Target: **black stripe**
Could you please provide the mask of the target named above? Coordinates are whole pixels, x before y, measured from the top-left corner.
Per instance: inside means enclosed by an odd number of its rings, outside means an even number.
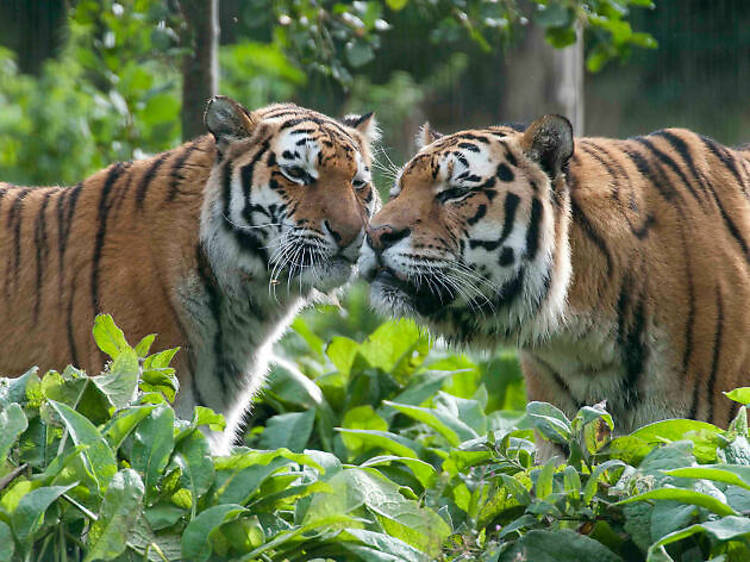
[[[563,391],[571,401],[575,403],[577,411],[585,405],[585,402],[578,401],[574,396],[568,384],[558,372],[554,369],[550,363],[534,355],[533,358],[551,374],[554,381]]]
[[[526,236],[526,258],[531,261],[535,258],[539,246],[541,231],[541,220],[543,212],[543,207],[540,201],[537,197],[534,197],[532,201],[529,224]]]
[[[233,170],[232,162],[226,161],[222,171],[222,191],[224,200],[223,223],[226,230],[232,233],[241,249],[256,254],[267,264],[269,260],[269,255],[265,244],[257,237],[255,233],[235,227],[231,220],[230,213],[231,193],[231,189]]]
[[[645,329],[646,320],[644,310],[644,301],[642,297],[632,294],[635,289],[632,279],[628,274],[623,280],[617,304],[618,326],[617,340],[626,374],[626,378],[623,382],[625,399],[625,408],[629,410],[635,408],[640,400],[639,380],[644,370],[647,353],[647,349],[644,345]],[[634,297],[638,298],[634,303],[630,301]]]
[[[707,137],[700,136],[701,140],[711,153],[715,155],[722,163],[734,176],[740,186],[744,186],[745,183],[737,167],[737,163],[735,157],[724,147]]]
[[[228,389],[226,377],[226,361],[224,357],[223,343],[222,314],[222,295],[215,278],[208,258],[202,245],[197,245],[198,270],[200,281],[209,301],[209,308],[216,327],[213,340],[213,349],[215,364],[213,371],[218,377],[221,386],[222,400],[226,400]],[[199,385],[195,384],[197,396],[200,396]]]
[[[611,277],[613,269],[613,259],[605,241],[595,229],[584,212],[578,204],[575,197],[571,197],[571,208],[573,221],[578,224],[583,232],[596,247],[601,251],[605,258],[607,263],[607,277]]]
[[[682,171],[677,165],[672,158],[654,146],[652,142],[646,138],[639,137],[632,140],[634,140],[639,143],[652,152],[662,163],[666,165],[678,176],[688,189],[697,202],[701,204],[701,199],[691,183]]]
[[[458,145],[459,148],[465,149],[476,153],[480,152],[480,149],[475,145],[471,143],[465,142],[460,142]]]
[[[496,172],[496,176],[502,181],[507,183],[513,181],[515,176],[513,172],[507,164],[503,162],[498,165]]]
[[[481,203],[477,208],[475,215],[467,219],[467,224],[471,226],[475,224],[485,216],[487,209],[487,205]]]
[[[81,182],[71,188],[65,189],[59,192],[57,203],[58,239],[59,267],[59,292],[62,297],[64,286],[64,260],[67,243],[72,227],[74,215],[78,198],[82,189],[83,183]],[[67,210],[65,207],[67,201]]]
[[[521,198],[513,193],[509,192],[506,196],[504,204],[504,212],[505,214],[503,228],[499,239],[495,241],[475,240],[469,240],[469,246],[472,250],[478,247],[482,247],[488,251],[494,251],[501,245],[511,232],[515,221],[515,215]]]
[[[184,180],[180,174],[185,164],[190,156],[198,147],[197,143],[194,142],[187,145],[184,151],[171,167],[169,188],[168,192],[167,201],[173,201],[180,192],[179,187],[180,182]]]
[[[639,172],[646,178],[650,180],[652,184],[659,193],[666,201],[671,202],[675,199],[682,200],[680,194],[674,187],[667,176],[658,164],[649,162],[644,155],[637,151],[628,148],[624,148],[623,153],[628,156],[635,165]],[[638,138],[633,140],[638,143]],[[657,165],[652,167],[652,163]]]
[[[74,304],[75,291],[76,287],[77,272],[73,272],[70,285],[69,296],[67,307],[67,332],[68,342],[71,354],[70,356],[72,364],[77,367],[81,367],[78,357],[75,341],[74,324],[73,320]]]
[[[720,351],[722,343],[723,324],[724,320],[723,309],[723,303],[720,289],[717,285],[716,292],[716,298],[717,316],[715,334],[713,345],[713,354],[710,374],[708,379],[707,388],[708,411],[707,420],[709,423],[713,423],[714,409],[715,387],[720,361]]]
[[[36,252],[36,268],[35,299],[33,315],[35,325],[38,320],[42,295],[42,284],[44,269],[44,264],[48,257],[49,251],[46,228],[46,222],[45,213],[51,196],[54,191],[50,189],[45,192],[37,214],[34,230],[34,240]]]
[[[459,139],[464,139],[476,141],[480,142],[484,144],[489,144],[490,140],[485,137],[480,135],[476,135],[471,133],[463,133],[458,136]]]
[[[504,283],[500,289],[496,302],[498,308],[509,305],[519,297],[523,291],[525,278],[525,268],[521,267],[515,277]]]
[[[689,364],[693,349],[693,334],[695,319],[695,291],[691,263],[690,253],[683,228],[680,225],[680,231],[683,248],[683,254],[685,261],[686,282],[688,302],[688,311],[685,334],[685,349],[683,354],[682,367],[683,374],[687,374]]]
[[[30,192],[30,188],[20,188],[15,191],[15,198],[12,203],[8,215],[8,228],[13,231],[14,239],[14,246],[13,257],[14,261],[13,276],[15,285],[17,288],[21,257],[21,230],[23,215],[23,202],[25,198]],[[9,277],[11,272],[9,267],[7,274]],[[8,262],[10,262],[10,256],[8,256]],[[6,292],[9,288],[6,284]]]
[[[141,210],[149,187],[159,169],[170,155],[171,153],[167,152],[162,154],[154,160],[141,179],[138,185],[135,198],[137,207]]]
[[[105,241],[108,215],[111,207],[110,193],[125,168],[124,163],[115,163],[110,169],[101,190],[101,196],[98,209],[97,220],[98,226],[92,260],[91,285],[91,298],[93,313],[94,317],[100,312],[99,291],[100,260]]]

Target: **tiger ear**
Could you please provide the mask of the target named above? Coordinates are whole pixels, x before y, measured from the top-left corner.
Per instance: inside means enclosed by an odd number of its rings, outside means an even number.
[[[420,150],[443,136],[443,134],[433,130],[429,122],[425,122],[420,128],[416,136],[415,141],[418,150]]]
[[[343,117],[342,122],[346,125],[360,132],[369,143],[375,143],[382,137],[375,117],[373,112],[369,112],[363,115],[353,114],[349,114]]]
[[[569,120],[561,115],[550,114],[542,117],[532,123],[522,135],[520,143],[522,148],[528,157],[537,162],[550,178],[554,179],[561,173],[574,151],[573,129]]]
[[[217,145],[221,151],[229,142],[250,137],[257,123],[252,114],[240,104],[229,97],[217,95],[209,99],[204,115],[204,122],[207,129],[215,138]]]

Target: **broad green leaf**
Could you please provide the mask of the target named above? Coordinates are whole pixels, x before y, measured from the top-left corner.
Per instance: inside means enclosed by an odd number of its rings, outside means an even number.
[[[82,453],[89,471],[93,474],[102,489],[106,489],[109,482],[117,471],[117,465],[113,451],[94,425],[86,418],[68,406],[49,399],[49,403],[63,421],[75,444],[85,446]]]
[[[750,490],[750,467],[741,465],[701,465],[703,466],[679,468],[664,471],[666,475],[682,478],[705,479],[734,485],[745,489]]]
[[[193,426],[197,427],[201,425],[206,425],[213,431],[223,431],[227,425],[223,415],[215,412],[209,408],[201,406],[195,406],[191,423]]]
[[[335,429],[343,434],[356,435],[362,439],[365,444],[373,447],[377,447],[394,454],[398,456],[414,458],[420,458],[416,451],[421,449],[418,443],[402,436],[389,432],[374,430],[359,430],[340,428]]]
[[[587,479],[583,492],[583,502],[587,504],[593,499],[598,489],[598,484],[605,472],[609,470],[626,466],[624,462],[616,459],[612,459],[598,465],[594,469]]]
[[[136,427],[133,432],[133,441],[130,462],[132,467],[143,474],[146,494],[150,495],[154,490],[166,467],[174,447],[174,411],[166,405],[161,405],[154,408],[152,412],[142,421]]]
[[[112,317],[108,314],[99,314],[95,319],[93,330],[93,335],[98,347],[113,359],[116,359],[122,349],[130,349],[122,331],[115,324]]]
[[[359,348],[359,344],[353,340],[345,337],[334,337],[326,348],[326,354],[339,372],[348,379],[354,359]]]
[[[477,437],[476,433],[457,418],[431,408],[425,408],[417,406],[406,405],[384,400],[383,403],[416,420],[429,426],[442,436],[452,447],[456,447],[463,441]]]
[[[386,4],[387,4],[389,8],[395,11],[398,11],[402,9],[407,5],[409,0],[386,0]]]
[[[537,430],[547,439],[558,444],[566,444],[571,437],[572,429],[571,425],[564,413],[554,406],[548,403],[532,401],[527,406],[526,410],[529,418]]]
[[[14,533],[19,543],[26,549],[30,547],[34,539],[35,533],[41,528],[44,518],[44,514],[47,508],[63,494],[75,486],[75,483],[65,486],[51,486],[41,487],[30,491],[21,498],[16,507],[10,516],[10,522]]]
[[[181,440],[174,449],[172,464],[176,465],[182,472],[180,481],[183,487],[189,490],[194,498],[193,507],[195,507],[195,503],[212,485],[215,475],[214,465],[210,453],[210,449],[205,437],[199,430],[193,430],[190,434]]]
[[[312,409],[320,405],[323,400],[323,394],[320,387],[303,373],[296,364],[275,356],[268,375],[269,383],[269,390],[281,400],[305,409]]]
[[[714,497],[706,494],[683,488],[658,488],[620,501],[616,505],[621,505],[640,501],[655,500],[672,500],[684,503],[701,506],[721,516],[734,515],[738,515],[730,506]]]
[[[535,530],[530,531],[517,540],[510,548],[502,552],[497,561],[501,562],[509,562],[523,560],[538,562],[621,562],[621,558],[597,541],[567,529],[551,531]]]
[[[412,471],[423,487],[428,488],[433,479],[437,473],[434,467],[426,462],[418,459],[391,455],[371,457],[358,466],[362,468],[373,467],[388,465],[393,462],[398,462],[404,464]]]
[[[116,451],[127,437],[139,423],[149,415],[156,407],[155,405],[145,405],[143,406],[133,406],[123,410],[114,417],[105,427],[102,433],[113,450]]]
[[[107,373],[92,378],[91,380],[108,398],[116,408],[122,408],[128,405],[135,397],[138,383],[139,369],[139,360],[136,351],[126,346],[117,355]]]
[[[388,423],[373,410],[372,406],[368,404],[349,409],[344,415],[341,424],[346,429],[359,429],[387,431],[388,427]],[[351,451],[350,458],[356,457],[360,453],[364,452],[365,442],[357,434],[342,433],[341,435],[344,445]]]
[[[740,403],[744,405],[750,405],[750,387],[741,387],[728,392],[724,392],[727,398]]]
[[[564,488],[570,498],[575,500],[579,498],[581,491],[581,481],[577,470],[571,466],[566,466],[564,470]]]
[[[126,548],[128,538],[142,512],[142,502],[144,495],[144,485],[138,473],[131,469],[125,469],[114,475],[105,494],[98,518],[93,524],[88,534],[87,545],[87,553],[84,562],[100,559],[110,560],[120,555]]]
[[[377,367],[388,373],[392,372],[404,355],[410,354],[423,336],[413,320],[393,320],[380,325],[360,346],[360,353],[372,367]]]
[[[219,470],[216,475],[216,503],[230,503],[245,504],[251,496],[255,494],[262,483],[272,474],[278,470],[292,463],[289,459],[279,456],[269,462],[252,465],[233,471]]]
[[[159,503],[151,507],[145,508],[144,515],[148,523],[150,528],[156,531],[172,526],[185,514],[185,510],[177,506],[166,503]]]
[[[0,562],[12,562],[15,549],[15,545],[10,527],[0,519],[0,546]]]
[[[719,541],[725,541],[740,537],[747,536],[750,532],[750,521],[747,517],[731,516],[726,516],[719,520],[703,522],[674,532],[660,539],[649,548],[648,553],[648,561],[667,560],[671,560],[663,549],[664,546],[681,540],[694,534],[704,532],[709,534]]]
[[[553,483],[554,476],[557,464],[553,461],[550,461],[543,466],[540,470],[536,472],[537,477],[536,480],[534,490],[536,497],[540,499],[544,499],[551,495],[554,490]]]
[[[25,403],[27,399],[27,385],[33,380],[39,381],[37,374],[39,368],[33,367],[21,376],[13,379],[4,378],[0,378],[0,406],[6,406],[13,403]]]
[[[209,538],[211,533],[222,523],[236,518],[247,510],[240,505],[232,504],[223,504],[208,508],[193,519],[184,530],[182,537],[182,555],[185,560],[202,562],[209,559],[212,549]]]
[[[20,405],[14,403],[9,405],[5,408],[0,410],[0,427],[3,431],[0,431],[0,464],[3,459],[8,459],[8,454],[20,434],[28,428],[28,421]]]
[[[475,399],[468,399],[462,398],[440,391],[435,398],[434,402],[434,406],[437,411],[448,414],[452,417],[456,418],[464,425],[470,428],[471,432],[477,435],[484,434],[487,429],[487,420],[484,414],[482,405]],[[464,441],[469,438],[463,438]]]
[[[259,444],[260,448],[287,448],[294,452],[302,452],[305,448],[312,432],[315,419],[315,409],[310,409],[304,412],[297,412],[275,415],[266,422],[266,426],[261,436]]]
[[[357,541],[380,552],[389,556],[388,560],[407,562],[427,562],[429,559],[426,555],[398,538],[382,533],[370,531],[364,529],[348,528],[343,531],[339,536],[340,539]],[[352,548],[342,542],[342,546],[347,549]]]
[[[151,355],[145,358],[143,364],[144,370],[153,369],[163,369],[168,368],[172,360],[180,348],[178,347],[165,350]]]

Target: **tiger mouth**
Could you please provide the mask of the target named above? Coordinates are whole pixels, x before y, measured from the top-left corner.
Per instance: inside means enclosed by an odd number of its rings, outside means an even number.
[[[430,284],[427,279],[424,284],[416,284],[408,278],[385,266],[380,266],[370,280],[373,285],[373,289],[378,290],[385,294],[397,294],[403,299],[419,314],[423,316],[429,316],[437,312],[455,300],[456,295],[436,283]]]

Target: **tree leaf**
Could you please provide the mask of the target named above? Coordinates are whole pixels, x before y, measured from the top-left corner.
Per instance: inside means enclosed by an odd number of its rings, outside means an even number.
[[[651,545],[648,551],[648,560],[672,560],[664,553],[663,546],[676,542],[694,534],[702,532],[706,532],[719,541],[725,541],[750,534],[750,519],[744,517],[732,516],[722,517],[722,519],[695,524],[667,535]],[[660,551],[663,555],[659,556]]]
[[[126,548],[128,538],[142,512],[142,502],[144,495],[144,485],[138,473],[131,469],[125,469],[115,474],[111,481],[103,499],[98,519],[93,524],[88,534],[87,545],[87,553],[84,562],[100,559],[110,560],[120,555]]]

